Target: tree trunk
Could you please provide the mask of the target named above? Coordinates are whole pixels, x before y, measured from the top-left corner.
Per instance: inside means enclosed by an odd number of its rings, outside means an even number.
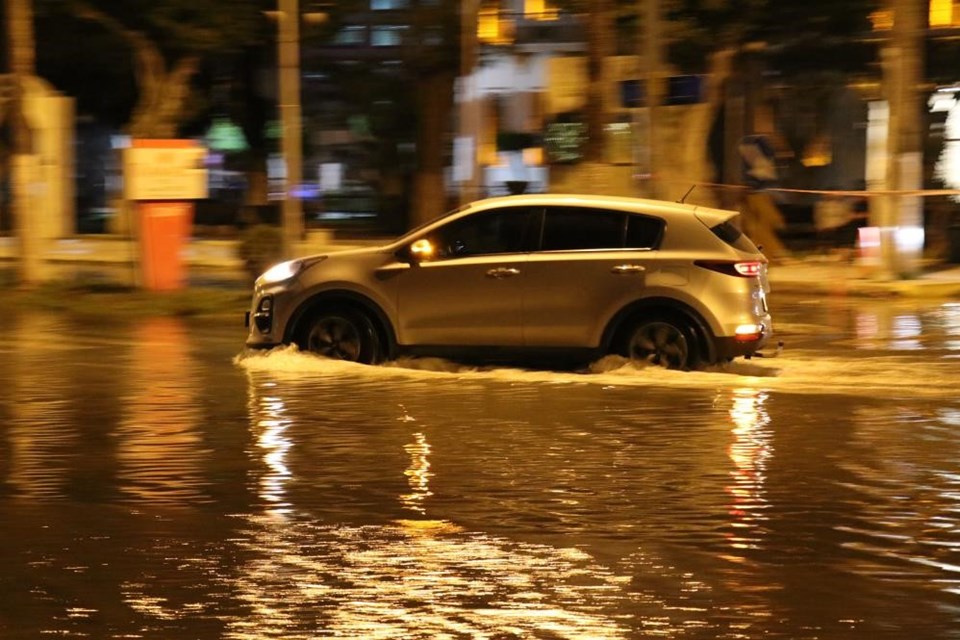
[[[610,9],[610,0],[592,0],[587,18],[588,74],[588,81],[586,107],[587,138],[584,150],[584,161],[588,163],[598,163],[603,161],[604,151],[604,128],[605,122],[604,97],[604,66],[610,47],[610,35],[613,31],[613,24]]]
[[[20,286],[32,287],[43,281],[42,243],[36,222],[37,213],[32,205],[31,191],[37,178],[38,157],[34,156],[32,135],[24,113],[24,88],[26,79],[34,74],[35,47],[33,33],[32,7],[30,0],[6,0],[6,13],[8,27],[9,57],[13,80],[11,115],[13,134],[10,177],[14,226],[19,242],[19,264],[18,275]]]
[[[452,97],[453,93],[454,77],[452,73],[442,72],[420,77],[417,88],[419,115],[417,152],[418,163],[409,222],[412,227],[437,218],[449,208],[444,179],[444,172],[453,103]]]
[[[134,138],[173,138],[177,136],[180,123],[184,115],[191,90],[190,82],[198,67],[199,61],[197,57],[191,56],[178,60],[172,71],[166,71],[164,63],[152,43],[145,43],[148,50],[138,53],[138,57],[144,56],[153,60],[154,69],[139,80],[141,91],[138,103],[128,128],[128,133]]]

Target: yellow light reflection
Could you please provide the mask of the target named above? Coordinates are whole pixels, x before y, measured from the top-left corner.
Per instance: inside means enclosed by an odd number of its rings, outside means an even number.
[[[415,433],[415,442],[404,447],[411,457],[411,462],[404,474],[408,479],[412,491],[399,497],[405,507],[419,513],[425,513],[424,502],[431,494],[429,487],[429,480],[433,474],[429,471],[430,465],[428,458],[431,449],[423,433]]]
[[[365,491],[394,486],[402,473],[410,488],[385,495],[399,497],[399,505],[410,517],[393,519],[385,512],[396,511],[397,504],[376,511],[365,505],[298,504],[296,498],[305,494],[288,492],[291,476],[303,473],[288,458],[304,433],[296,428],[302,411],[314,412],[316,387],[305,390],[286,377],[279,383],[260,373],[248,372],[250,454],[257,464],[256,489],[267,511],[238,514],[238,529],[229,542],[241,566],[218,576],[227,592],[241,604],[237,615],[223,619],[224,635],[233,638],[313,638],[319,635],[342,638],[564,638],[570,640],[620,640],[637,636],[634,622],[621,612],[635,609],[637,597],[642,597],[644,633],[663,638],[686,638],[692,625],[703,625],[703,612],[681,597],[678,605],[672,591],[692,595],[706,588],[692,574],[677,571],[662,558],[629,547],[628,556],[606,565],[585,550],[530,541],[473,530],[443,519],[428,519],[426,501],[437,491],[436,453],[424,431],[389,433],[391,444],[397,436],[409,458],[364,478],[341,477],[342,469],[323,470],[320,483],[363,482]],[[632,587],[637,579],[669,582],[671,594],[639,593]],[[398,422],[407,425],[418,423],[404,410]],[[137,605],[143,608],[156,604],[140,599]],[[285,505],[280,517],[276,505]]]
[[[62,348],[64,328],[56,318],[33,314],[29,319],[14,315],[13,359],[3,364],[11,368],[13,384],[10,422],[6,426],[5,435],[10,447],[6,481],[18,497],[32,501],[44,498],[62,497],[69,481],[68,470],[75,450],[78,435],[70,415],[73,408],[67,398],[71,380],[50,374],[61,369],[47,366],[46,362],[59,357],[58,350]]]
[[[187,330],[178,318],[154,318],[143,321],[137,327],[129,374],[130,388],[123,402],[125,414],[118,428],[117,475],[123,492],[139,500],[164,501],[179,503],[210,499],[202,490],[206,483],[203,472],[204,462],[208,454],[197,428],[201,418],[193,370],[196,364],[190,350]]]
[[[251,423],[254,433],[255,443],[265,468],[258,482],[258,496],[268,505],[267,512],[273,515],[283,515],[289,512],[291,508],[287,498],[287,486],[293,476],[287,464],[287,455],[293,444],[287,434],[291,421],[286,417],[286,406],[281,398],[269,395],[258,396],[251,380],[249,404],[251,408]],[[264,388],[269,390],[273,383],[267,383]]]
[[[763,511],[768,508],[765,489],[767,464],[773,453],[772,436],[767,428],[770,420],[764,406],[767,399],[767,393],[751,388],[738,388],[733,391],[732,406],[729,413],[733,423],[733,440],[728,451],[733,467],[730,473],[733,482],[726,488],[732,499],[728,512],[733,518],[731,525],[735,532],[729,535],[730,545],[737,549],[757,548],[760,541],[759,529],[767,518]]]

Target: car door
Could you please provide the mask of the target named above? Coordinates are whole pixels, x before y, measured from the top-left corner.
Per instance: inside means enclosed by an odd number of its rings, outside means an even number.
[[[557,206],[545,208],[540,248],[532,253],[525,268],[523,314],[524,345],[534,347],[597,347],[603,327],[620,308],[642,296],[648,270],[663,228],[663,221],[657,218],[598,208]]]
[[[429,233],[414,243],[426,241],[430,248],[428,255],[418,260],[400,276],[398,290],[398,339],[404,345],[469,346],[519,346],[522,342],[522,284],[529,246],[529,224],[533,210],[528,207],[505,207],[496,210],[478,212],[455,220]]]

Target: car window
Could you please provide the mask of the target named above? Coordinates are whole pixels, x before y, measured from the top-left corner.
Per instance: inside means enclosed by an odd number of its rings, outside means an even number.
[[[753,253],[758,253],[759,251],[751,239],[742,232],[735,223],[736,216],[711,228],[711,230],[716,236],[729,245],[734,247],[742,251]]]
[[[625,247],[633,249],[654,249],[658,247],[661,239],[664,227],[664,222],[662,219],[644,215],[628,215],[627,234]]]
[[[540,250],[548,251],[623,248],[625,225],[625,213],[621,212],[583,207],[550,207],[546,209]]]
[[[531,207],[510,207],[474,214],[454,221],[436,230],[428,236],[435,248],[437,259],[523,252],[529,250],[529,226],[533,215],[537,210]]]

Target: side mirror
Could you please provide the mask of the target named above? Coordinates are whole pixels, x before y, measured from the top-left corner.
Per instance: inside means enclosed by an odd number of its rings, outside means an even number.
[[[409,255],[414,263],[418,263],[432,259],[435,255],[435,249],[432,243],[428,239],[422,238],[412,243],[409,247]]]

